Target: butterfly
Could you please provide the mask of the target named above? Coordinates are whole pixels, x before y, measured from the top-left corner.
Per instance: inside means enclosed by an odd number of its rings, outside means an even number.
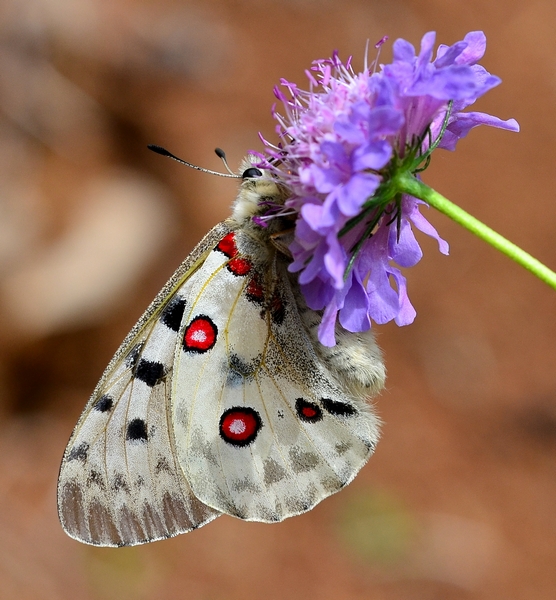
[[[264,214],[268,206],[283,206],[289,193],[274,173],[256,166],[261,159],[249,155],[242,164],[240,189],[230,218],[215,226],[185,259],[125,339],[102,376],[72,434],[63,457],[58,484],[59,519],[66,533],[81,542],[102,546],[128,546],[154,541],[191,531],[224,514],[250,521],[273,523],[304,512],[350,483],[375,449],[379,434],[379,421],[367,401],[382,388],[386,374],[382,358],[371,331],[355,334],[336,327],[337,346],[330,348],[321,345],[316,334],[322,314],[307,307],[295,275],[287,270],[292,258],[288,250],[294,224],[291,216],[275,216],[264,228],[252,218]]]

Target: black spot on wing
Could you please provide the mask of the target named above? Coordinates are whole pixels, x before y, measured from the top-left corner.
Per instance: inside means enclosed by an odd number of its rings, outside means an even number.
[[[184,314],[186,303],[185,298],[177,296],[171,300],[162,313],[160,319],[163,324],[173,331],[178,332]]]
[[[325,398],[321,398],[321,402],[326,411],[335,416],[352,416],[358,413],[352,405],[338,401],[333,400]]]
[[[88,456],[89,444],[84,442],[76,446],[74,446],[71,450],[68,455],[68,460],[79,460],[83,462],[87,460]]]
[[[147,429],[146,424],[144,420],[139,418],[135,418],[128,423],[127,428],[126,436],[126,440],[131,441],[135,441],[146,442],[148,439]]]
[[[93,408],[100,412],[107,412],[111,410],[113,406],[114,402],[113,398],[110,396],[105,394],[94,404]]]
[[[344,454],[351,448],[353,444],[351,442],[347,442],[343,441],[344,442],[339,442],[335,444],[335,449],[336,451],[340,456]]]
[[[134,374],[135,378],[144,382],[147,386],[152,387],[159,383],[163,378],[165,374],[164,364],[158,362],[150,361],[146,359],[141,359],[136,366]]]

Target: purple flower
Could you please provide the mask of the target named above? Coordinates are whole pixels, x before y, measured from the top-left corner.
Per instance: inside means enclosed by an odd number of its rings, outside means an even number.
[[[408,41],[397,39],[393,46],[393,63],[356,73],[334,53],[330,59],[315,61],[309,73],[310,91],[298,90],[297,85],[281,80],[288,94],[276,87],[275,94],[283,104],[284,116],[273,109],[281,142],[277,147],[265,141],[269,158],[278,159],[279,167],[272,166],[292,192],[286,208],[297,213],[295,238],[290,248],[294,260],[288,269],[299,274],[299,282],[309,307],[324,311],[318,337],[324,345],[334,346],[336,323],[352,332],[368,330],[372,322],[383,323],[393,320],[399,325],[411,324],[416,314],[407,294],[406,280],[399,269],[414,266],[423,255],[411,226],[437,239],[441,253],[448,254],[448,245],[419,211],[419,206],[425,203],[404,193],[395,186],[401,173],[417,174],[425,166],[431,151],[438,147],[453,150],[458,140],[478,125],[488,125],[514,131],[520,129],[514,119],[504,121],[483,113],[462,111],[501,81],[476,63],[484,54],[486,42],[483,32],[471,32],[453,46],[440,45],[434,59],[435,32],[423,36],[419,55]]]

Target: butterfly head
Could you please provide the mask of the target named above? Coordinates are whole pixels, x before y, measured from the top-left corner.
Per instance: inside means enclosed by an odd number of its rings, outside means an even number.
[[[272,171],[260,167],[260,156],[248,155],[242,163],[240,170],[242,181],[238,195],[234,204],[231,218],[239,225],[245,226],[249,222],[260,225],[267,220],[269,232],[275,232],[285,228],[283,215],[285,202],[292,193],[280,181]],[[288,226],[292,224],[290,219]],[[263,226],[267,228],[267,222]]]

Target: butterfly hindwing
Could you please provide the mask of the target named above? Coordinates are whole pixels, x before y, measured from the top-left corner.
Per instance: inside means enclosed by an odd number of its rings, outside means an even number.
[[[222,223],[210,232],[180,267],[124,341],[101,379],[72,435],[62,462],[58,487],[58,502],[61,522],[69,535],[87,543],[107,546],[130,545],[167,537],[188,531],[214,519],[219,513],[200,502],[193,494],[177,462],[169,411],[173,375],[172,365],[180,327],[187,300],[178,291],[204,265],[205,257],[228,230]]]
[[[194,300],[182,323],[184,346],[176,348],[172,400],[172,416],[179,462],[194,493],[201,501],[219,511],[245,519],[272,522],[304,512],[351,481],[370,455],[378,437],[377,420],[371,412],[346,395],[319,361],[301,320],[297,299],[289,279],[285,262],[277,258],[272,265],[273,273],[257,272],[249,255],[236,254],[224,255],[217,247],[206,263],[213,261],[211,281],[193,277],[184,284],[184,295]],[[235,231],[235,243],[241,247],[243,231]]]

